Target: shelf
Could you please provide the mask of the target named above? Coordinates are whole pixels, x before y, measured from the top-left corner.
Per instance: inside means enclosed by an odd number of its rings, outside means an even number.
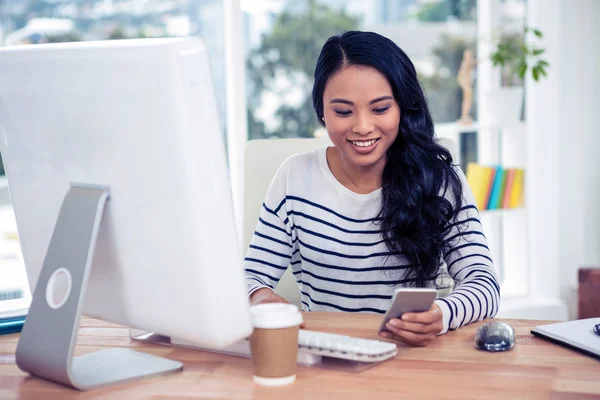
[[[526,131],[527,126],[525,122],[519,121],[518,123],[505,125],[493,124],[482,124],[475,121],[470,125],[464,125],[458,122],[440,123],[436,125],[436,131],[442,131],[459,133],[466,132],[478,131],[493,130],[497,131],[506,130],[512,131],[513,130],[517,130]]]
[[[501,216],[509,214],[526,213],[526,208],[522,207],[518,207],[520,208],[508,208],[500,209],[488,210],[484,210],[480,211],[480,215],[491,216]]]

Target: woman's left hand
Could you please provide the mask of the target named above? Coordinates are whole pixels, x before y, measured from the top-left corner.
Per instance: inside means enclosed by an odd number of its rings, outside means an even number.
[[[401,341],[410,345],[421,346],[426,346],[440,333],[443,328],[442,316],[442,312],[438,305],[434,303],[428,311],[415,313],[406,313],[402,315],[401,319],[391,319],[386,325],[386,331],[383,331],[380,335],[385,338]]]

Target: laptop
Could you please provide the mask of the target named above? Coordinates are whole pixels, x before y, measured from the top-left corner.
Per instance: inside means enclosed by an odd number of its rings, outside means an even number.
[[[600,360],[600,335],[596,334],[594,330],[595,325],[600,324],[600,318],[585,319],[556,323],[538,326],[531,330],[531,333],[537,336],[557,343],[587,354]]]

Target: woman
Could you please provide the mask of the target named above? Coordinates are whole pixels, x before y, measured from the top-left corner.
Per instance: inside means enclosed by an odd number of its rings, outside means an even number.
[[[325,43],[318,59],[314,75],[313,102],[317,116],[325,127],[334,146],[290,157],[281,165],[268,190],[257,227],[245,260],[245,267],[251,304],[286,301],[272,291],[289,264],[301,289],[303,310],[310,311],[386,312],[395,288],[407,286],[444,288],[449,278],[455,288],[446,298],[438,298],[428,312],[408,313],[389,322],[382,336],[415,345],[426,345],[438,335],[471,322],[494,316],[498,311],[500,296],[496,275],[474,200],[463,173],[453,165],[450,153],[436,142],[432,119],[412,62],[400,48],[387,38],[374,33],[353,31],[332,37]]]

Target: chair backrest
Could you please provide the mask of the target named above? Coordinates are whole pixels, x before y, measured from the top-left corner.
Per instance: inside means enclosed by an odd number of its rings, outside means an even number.
[[[309,151],[332,144],[327,137],[322,138],[305,138],[252,140],[246,143],[244,154],[244,192],[243,225],[243,240],[242,255],[247,250],[257,224],[262,204],[269,185],[276,172],[283,161],[293,154]],[[289,268],[276,286],[276,292],[287,300],[301,308],[301,296],[297,285]]]
[[[332,144],[328,137],[318,138],[267,139],[250,141],[246,143],[244,153],[244,187],[243,232],[242,255],[246,252],[257,224],[262,204],[269,185],[277,170],[284,160],[294,154],[309,151]],[[276,290],[279,295],[300,307],[300,293],[297,285],[289,268],[278,284]],[[448,149],[455,158],[455,147],[453,141],[441,138],[440,143]]]

